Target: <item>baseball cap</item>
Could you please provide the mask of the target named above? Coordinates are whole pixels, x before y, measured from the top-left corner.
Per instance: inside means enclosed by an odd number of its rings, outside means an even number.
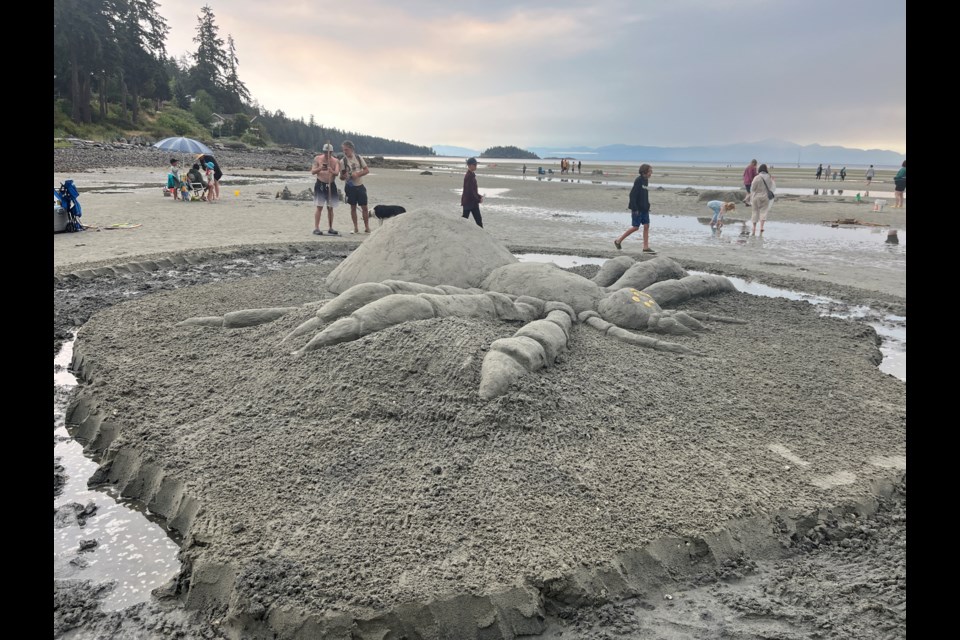
[[[467,166],[468,165],[476,165],[478,164],[476,158],[472,157],[466,161]]]
[[[329,143],[325,143],[322,149],[324,152],[329,151],[333,152],[333,145]]]

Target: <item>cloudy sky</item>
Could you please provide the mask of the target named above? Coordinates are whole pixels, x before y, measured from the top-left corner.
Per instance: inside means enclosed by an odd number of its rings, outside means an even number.
[[[452,145],[481,149],[496,145],[559,146],[624,144],[662,146],[716,145],[776,138],[802,144],[815,143],[906,152],[906,89],[905,0],[587,0],[446,2],[423,0],[367,0],[360,2],[209,0],[221,37],[234,36],[241,78],[262,107],[338,128],[427,146]],[[168,53],[176,57],[193,52],[200,4],[194,0],[158,0],[159,11],[169,23]]]

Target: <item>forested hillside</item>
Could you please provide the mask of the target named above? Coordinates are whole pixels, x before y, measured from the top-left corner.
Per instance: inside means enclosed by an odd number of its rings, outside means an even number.
[[[208,4],[199,8],[196,29],[197,50],[176,60],[166,50],[169,25],[159,12],[163,5],[153,0],[54,0],[54,138],[77,137],[103,140],[142,137],[155,139],[180,134],[206,141],[225,139],[256,146],[287,145],[318,150],[327,139],[337,143],[350,137],[365,154],[435,155],[429,147],[352,132],[288,117],[280,110],[271,112],[261,106],[240,78],[240,48],[229,33],[222,38],[214,13]]]

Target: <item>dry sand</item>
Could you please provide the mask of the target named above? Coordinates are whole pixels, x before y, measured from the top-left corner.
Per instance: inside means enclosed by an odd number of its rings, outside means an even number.
[[[731,293],[684,304],[686,308],[745,318],[748,325],[714,325],[709,337],[682,339],[706,354],[702,359],[644,351],[613,342],[580,325],[558,366],[525,378],[505,396],[485,404],[475,396],[480,362],[489,343],[517,329],[506,324],[450,319],[419,321],[294,359],[278,339],[313,313],[308,305],[269,325],[232,331],[175,325],[181,320],[247,308],[303,305],[326,297],[322,280],[361,237],[311,237],[313,205],[273,198],[285,184],[295,193],[310,184],[305,175],[258,171],[230,173],[220,203],[174,203],[154,187],[123,187],[159,181],[159,170],[69,175],[83,188],[109,186],[130,193],[82,192],[86,224],[136,223],[141,228],[55,235],[55,339],[71,319],[86,321],[75,347],[88,383],[72,413],[78,434],[107,449],[101,479],[146,502],[184,535],[181,596],[231,637],[350,637],[503,637],[565,629],[575,637],[602,637],[605,618],[626,637],[685,637],[676,626],[746,638],[764,630],[743,621],[766,607],[778,637],[804,637],[825,619],[846,638],[905,633],[901,536],[880,544],[876,520],[905,514],[905,384],[878,371],[877,334],[864,324],[818,316],[807,304]],[[668,190],[653,192],[653,246],[687,266],[734,273],[905,312],[905,251],[819,263],[794,253],[785,261],[771,222],[764,244],[673,245],[657,242],[656,215],[705,216],[703,202]],[[481,170],[480,189],[511,189],[483,207],[487,231],[515,250],[612,256],[610,223],[575,215],[584,211],[610,212],[625,221],[626,186],[494,178],[497,167]],[[752,573],[784,589],[782,569],[762,563],[834,546],[839,554],[863,552],[876,562],[835,580],[839,584],[867,574],[893,615],[862,616],[862,601],[814,604],[828,589],[822,584],[786,584],[813,602],[790,613],[755,594],[732,600],[704,593],[685,614],[661,605],[663,594]],[[366,179],[373,203],[457,214],[461,170],[434,167],[434,174],[378,169]],[[779,198],[769,220],[807,223],[850,217],[905,228],[905,209],[874,213],[845,199]],[[675,184],[737,184],[741,170],[669,169]],[[109,307],[122,287],[164,289],[189,284]],[[103,265],[138,264],[149,254],[160,271],[116,274]],[[779,187],[816,186],[813,181],[775,170]],[[706,621],[702,612],[739,619],[739,625]],[[337,228],[348,231],[346,206],[339,206]],[[202,249],[243,246],[220,258]]]

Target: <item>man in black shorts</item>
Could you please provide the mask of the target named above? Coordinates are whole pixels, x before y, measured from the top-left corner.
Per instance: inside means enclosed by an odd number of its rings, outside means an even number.
[[[351,209],[351,216],[354,228],[352,234],[359,234],[357,214],[357,205],[360,205],[366,234],[370,234],[368,203],[366,188],[363,184],[363,177],[370,172],[363,158],[356,152],[354,142],[347,140],[342,143],[343,158],[340,177],[345,182],[344,194]]]

